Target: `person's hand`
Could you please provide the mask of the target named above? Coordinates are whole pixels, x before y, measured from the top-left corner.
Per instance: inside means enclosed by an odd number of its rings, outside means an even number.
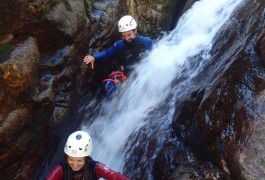
[[[89,55],[85,56],[83,60],[84,62],[84,63],[88,64],[91,63],[92,70],[93,68],[94,70],[94,66],[95,58],[93,56]]]

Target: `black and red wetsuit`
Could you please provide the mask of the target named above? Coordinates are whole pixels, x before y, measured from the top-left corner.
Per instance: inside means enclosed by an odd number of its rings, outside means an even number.
[[[90,157],[90,163],[91,165],[91,161],[93,165],[94,162],[94,167],[90,165],[90,169],[91,168],[88,172],[91,179],[96,179],[103,178],[109,180],[130,180],[129,178],[111,169],[103,163],[94,161]],[[58,165],[54,167],[54,168],[48,175],[46,179],[47,180],[61,180],[68,179],[64,176],[66,176],[66,169],[64,166],[66,165]],[[82,180],[84,175],[83,176],[82,172],[74,172],[73,175],[74,177],[71,179],[78,180]]]

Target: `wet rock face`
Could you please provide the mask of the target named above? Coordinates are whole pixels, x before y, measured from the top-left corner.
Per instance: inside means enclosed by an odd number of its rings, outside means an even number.
[[[178,0],[174,1],[168,0],[161,1],[161,0],[152,1],[154,0],[128,0],[126,1],[126,5],[128,8],[128,13],[133,16],[137,20],[139,29],[141,33],[151,35],[155,37],[156,37],[158,33],[162,31],[166,31],[170,30],[175,26],[177,13],[181,12],[183,7],[186,3],[186,1]],[[176,11],[178,10],[179,12]]]
[[[11,57],[9,60],[2,64],[0,64],[1,94],[1,115],[5,117],[9,111],[15,108],[21,104],[25,103],[27,104],[29,100],[29,97],[33,96],[36,83],[36,77],[38,69],[39,53],[36,43],[35,39],[30,39],[25,41],[23,45],[19,46],[16,50],[12,52]],[[2,108],[3,107],[8,107],[7,103],[11,105],[8,109]]]
[[[264,127],[265,119],[265,91],[262,91],[259,95],[248,101],[239,110],[238,114],[236,118],[238,124],[241,123],[241,124],[236,146],[233,150],[230,158],[230,162],[236,170],[235,173],[237,177],[241,177],[243,179],[258,179],[264,176],[264,157],[265,149],[264,145],[265,141],[265,125]]]
[[[265,59],[265,31],[263,27],[263,30],[259,37],[258,41],[257,42],[259,53],[261,57],[262,61],[263,60]],[[264,66],[265,66],[265,62],[263,61]]]
[[[32,123],[32,101],[31,99],[34,94],[35,87],[37,83],[37,75],[39,59],[39,51],[35,40],[31,38],[16,48],[17,49],[11,53],[11,58],[2,64],[0,64],[0,82],[1,80],[0,89],[1,89],[0,96],[0,138],[0,162],[1,160],[0,170],[2,173],[0,177],[6,179],[6,178],[11,179],[22,178],[20,177],[16,177],[16,173],[10,173],[14,171],[16,165],[18,165],[23,169],[25,168],[21,164],[22,162],[26,166],[37,166],[31,161],[23,162],[26,154],[32,151],[32,143],[36,140],[33,134],[28,135],[28,130]],[[27,179],[31,177],[32,173],[32,169],[28,169],[23,178]],[[38,151],[36,148],[36,154]]]
[[[265,82],[264,59],[264,28],[265,22],[264,13],[265,1],[245,1],[242,5],[229,21],[225,24],[222,31],[217,35],[211,52],[212,57],[199,77],[195,78],[196,83],[195,87],[192,91],[195,97],[191,93],[184,101],[180,112],[176,113],[176,120],[174,124],[176,134],[179,134],[187,140],[189,146],[199,159],[214,162],[221,170],[225,179],[258,179],[265,176],[262,162],[262,155],[265,151],[264,144],[264,129],[263,125],[264,113],[264,96]],[[197,101],[190,101],[195,98]],[[196,95],[196,92],[201,92]],[[180,128],[183,125],[184,129]]]
[[[72,106],[70,104],[72,101],[71,95],[72,97],[74,92],[75,94],[74,87],[75,83],[74,83],[76,75],[76,70],[72,63],[73,63],[73,59],[71,59],[70,54],[72,54],[73,48],[71,45],[59,50],[55,54],[49,55],[45,55],[47,56],[41,58],[39,66],[40,70],[39,75],[39,82],[36,87],[36,93],[33,98],[34,101],[43,112],[46,112],[51,115],[53,120],[51,124],[58,128],[63,121],[64,117],[68,114]],[[45,111],[49,109],[49,111]]]
[[[26,5],[25,7],[25,1],[22,0],[18,1],[13,0],[3,3],[0,4],[1,11],[0,16],[1,21],[0,26],[0,34],[13,32],[17,30],[23,26],[24,24],[24,19],[26,18],[28,9]],[[8,14],[12,14],[12,16],[10,15]]]
[[[22,42],[26,40],[30,36],[35,38],[41,51],[48,51],[57,49],[62,47],[73,40],[70,37],[57,29],[57,25],[52,22],[47,20],[44,16],[47,12],[51,11],[52,7],[56,6],[59,2],[54,0],[34,1],[23,1],[25,0],[14,1],[12,0],[5,3],[1,3],[0,7],[2,11],[0,13],[0,44],[6,44],[8,43],[14,45]]]

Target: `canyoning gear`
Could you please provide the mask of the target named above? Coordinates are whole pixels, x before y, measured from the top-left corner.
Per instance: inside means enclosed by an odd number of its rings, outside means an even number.
[[[108,97],[111,97],[114,92],[115,92],[116,88],[119,84],[121,84],[125,82],[127,78],[123,72],[121,71],[115,71],[111,73],[107,78],[102,81],[104,88]]]
[[[92,140],[88,133],[87,133],[83,131],[76,131],[69,136],[67,141],[65,145],[64,152],[68,155],[72,157],[85,157],[90,155],[92,151]]]
[[[124,32],[136,29],[137,25],[136,21],[135,20],[132,16],[126,15],[127,16],[123,16],[118,22],[118,28],[119,32]]]
[[[132,65],[136,62],[138,61],[145,56],[146,52],[151,50],[153,45],[153,44],[152,40],[148,37],[141,36],[137,35],[135,39],[129,44],[127,44],[124,40],[120,40],[115,43],[114,45],[107,49],[94,55],[95,60],[98,61],[103,61],[107,59],[116,57],[117,59],[117,64],[119,67],[123,66],[124,68],[124,73],[128,75],[128,74],[132,69]]]
[[[117,66],[120,67],[124,67],[124,73],[126,73],[128,75],[133,70],[135,63],[140,62],[140,60],[147,56],[147,55],[150,49],[151,51],[152,46],[152,42],[151,40],[141,36],[137,36],[136,38],[132,40],[129,44],[127,43],[126,42],[124,46],[122,46],[118,54],[117,55]]]
[[[110,74],[109,74],[107,78],[103,80],[103,82],[107,81],[111,81],[115,83],[125,82],[127,78],[125,74],[121,71],[114,71]]]
[[[68,164],[62,163],[64,164],[58,165],[51,171],[47,177],[47,180],[62,180],[71,179],[80,180],[84,179],[85,176],[87,178],[85,179],[96,180],[102,178],[110,180],[129,180],[129,178],[119,173],[114,171],[101,162],[94,161],[90,156],[86,157],[86,163],[87,163],[85,167],[87,168],[86,170],[78,171],[76,172],[72,171]]]
[[[58,165],[54,167],[50,172],[46,178],[46,180],[63,180],[63,176],[64,174],[62,166]]]
[[[126,45],[124,41],[123,40],[119,40],[115,42],[114,45],[107,49],[98,53],[94,54],[94,57],[96,61],[103,61],[109,58],[111,58],[117,55],[124,46]],[[134,41],[135,42],[129,45],[131,45],[130,48],[132,48],[137,45],[141,44],[144,48],[145,52],[146,50],[150,51],[152,48],[153,44],[152,40],[148,37],[144,37],[144,36],[137,35]],[[139,52],[137,54],[138,56],[142,49],[143,48],[137,48]]]

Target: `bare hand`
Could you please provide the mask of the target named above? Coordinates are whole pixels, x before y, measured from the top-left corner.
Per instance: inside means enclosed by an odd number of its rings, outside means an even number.
[[[91,63],[92,70],[93,68],[94,70],[94,66],[95,58],[93,56],[89,55],[85,56],[83,60],[84,62],[84,63],[88,64]]]

